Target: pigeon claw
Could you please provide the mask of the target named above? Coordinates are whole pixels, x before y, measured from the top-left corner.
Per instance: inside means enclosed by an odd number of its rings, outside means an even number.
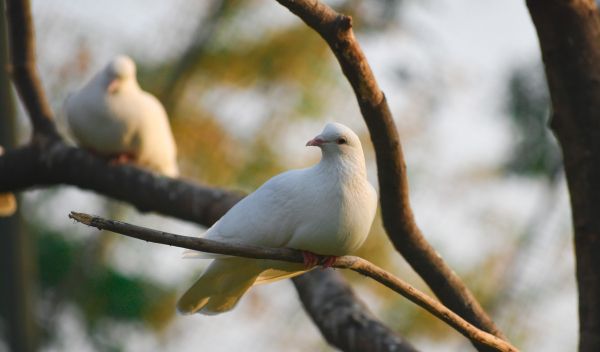
[[[303,261],[304,266],[308,269],[313,267],[319,264],[319,257],[313,253],[306,251],[302,251]]]
[[[336,256],[327,256],[325,257],[319,256],[311,252],[306,251],[302,251],[303,259],[304,266],[308,269],[313,267],[317,265],[322,265],[323,269],[331,267],[334,265],[338,257]]]
[[[135,157],[136,156],[131,153],[123,152],[124,153],[120,153],[114,154],[109,157],[109,161],[110,165],[120,165],[129,163],[135,161]]]
[[[335,263],[338,257],[336,256],[328,256],[321,264],[325,270],[325,268],[327,268],[332,267]]]

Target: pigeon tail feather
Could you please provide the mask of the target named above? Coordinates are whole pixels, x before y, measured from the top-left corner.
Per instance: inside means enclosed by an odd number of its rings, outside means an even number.
[[[252,286],[262,270],[255,260],[243,258],[226,258],[214,260],[191,288],[182,296],[178,302],[177,307],[180,313],[187,314],[200,313],[210,315],[222,313],[233,309],[245,292]]]
[[[302,274],[313,269],[314,268],[307,269],[303,264],[287,262],[277,261],[268,260],[263,262],[262,265],[264,270],[259,275],[254,283],[254,285],[270,283],[272,282],[294,277]]]
[[[214,253],[202,252],[188,249],[183,252],[182,257],[182,258],[187,259],[208,259],[231,258],[232,256]]]
[[[177,178],[179,175],[179,170],[178,165],[177,165],[175,160],[171,160],[170,162],[165,162],[165,165],[156,165],[151,168],[154,169],[158,171],[162,174],[169,177],[173,178]]]

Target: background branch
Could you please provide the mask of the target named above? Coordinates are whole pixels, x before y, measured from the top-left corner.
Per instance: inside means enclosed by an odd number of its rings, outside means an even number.
[[[30,145],[9,151],[0,158],[0,190],[23,190],[40,185],[47,186],[62,184],[74,185],[84,189],[91,190],[110,197],[130,203],[141,211],[153,211],[209,226],[217,220],[234,204],[241,199],[243,195],[216,188],[204,186],[190,181],[178,180],[160,176],[130,165],[110,165],[104,161],[79,148],[69,146],[61,141],[54,141],[44,146]]]
[[[35,292],[36,285],[34,280],[35,266],[31,255],[33,251],[32,241],[30,237],[24,235],[22,220],[17,213],[7,217],[0,216],[0,266],[2,270],[0,276],[0,318],[3,322],[3,337],[5,345],[10,351],[35,351],[39,345],[35,307],[37,299]],[[16,110],[11,87],[10,78],[5,68],[8,64],[6,21],[5,16],[0,16],[0,145],[8,149],[13,148],[15,141]],[[0,0],[0,14],[4,14],[5,8],[4,2]]]
[[[354,91],[362,114],[369,130],[376,154],[382,216],[385,229],[394,246],[421,277],[444,304],[478,327],[500,337],[504,336],[462,281],[425,239],[417,225],[410,204],[406,168],[399,136],[391,113],[383,92],[379,88],[368,62],[353,34],[351,17],[339,13],[317,0],[276,0],[286,7],[322,36],[329,45]]]
[[[26,108],[33,127],[33,139],[42,138],[57,138],[58,134],[53,121],[52,112],[43,90],[36,65],[34,32],[30,4],[28,0],[6,0],[6,13],[8,20],[9,48],[11,69],[15,86],[23,103]]]
[[[551,126],[561,145],[570,196],[575,235],[574,239],[575,245],[578,291],[579,295],[580,351],[600,351],[600,255],[600,181],[600,80],[600,14],[594,0],[571,1],[557,0],[546,1],[536,0],[528,0],[527,4],[537,31],[552,101],[553,115]]]
[[[332,270],[314,270],[309,273],[295,277],[293,281],[305,310],[310,312],[314,322],[319,328],[326,340],[346,352],[362,352],[366,351],[379,352],[387,351],[410,352],[417,351],[412,345],[387,327],[379,323],[360,299],[356,297],[348,283],[338,275],[331,275]],[[310,286],[314,289],[306,289]]]
[[[193,42],[182,55],[167,78],[165,83],[161,90],[160,99],[164,106],[169,116],[173,113],[188,81],[197,67],[198,62],[204,53],[217,28],[232,6],[233,2],[229,0],[215,0],[211,2],[204,21],[199,22],[193,36]]]
[[[103,230],[107,230],[146,241],[210,253],[238,256],[247,258],[279,260],[288,262],[303,263],[302,251],[288,248],[272,248],[238,244],[224,243],[202,238],[184,236],[151,229],[126,223],[121,221],[109,220],[83,213],[71,212],[69,217],[83,224]],[[497,351],[518,351],[515,347],[493,335],[483,331],[477,328],[446,307],[399,278],[369,262],[359,257],[351,256],[342,256],[337,258],[332,267],[337,268],[349,269],[371,278],[393,290],[426,310],[471,340],[480,343]],[[327,256],[318,256],[320,264],[327,260]]]

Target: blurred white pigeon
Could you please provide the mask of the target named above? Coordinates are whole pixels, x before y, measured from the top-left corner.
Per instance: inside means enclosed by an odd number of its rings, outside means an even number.
[[[232,309],[243,295],[252,285],[270,282],[302,274],[316,264],[316,258],[313,253],[330,256],[329,266],[335,261],[335,256],[345,255],[359,248],[367,236],[376,211],[377,203],[377,194],[367,179],[364,156],[359,138],[350,128],[338,123],[328,123],[321,134],[305,145],[321,147],[323,157],[319,163],[309,168],[289,171],[273,177],[254,192],[240,201],[206,232],[204,238],[224,242],[248,244],[271,247],[288,247],[305,251],[305,265],[278,261],[222,256],[191,251],[186,252],[200,258],[215,258],[198,280],[178,301],[178,310],[183,313],[218,314]]]
[[[155,97],[141,89],[137,81],[135,63],[128,56],[116,56],[104,69],[99,72],[80,90],[67,98],[65,102],[65,112],[71,130],[78,143],[83,147],[118,162],[131,161],[138,165],[168,176],[174,177],[178,175],[178,169],[176,161],[176,148],[166,113],[162,105]]]
[[[7,217],[11,216],[16,212],[17,206],[17,202],[15,197],[13,193],[0,193],[0,217]],[[4,150],[2,146],[0,146],[0,155],[3,155]]]

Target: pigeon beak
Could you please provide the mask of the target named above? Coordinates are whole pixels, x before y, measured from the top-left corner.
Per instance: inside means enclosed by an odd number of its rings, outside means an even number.
[[[306,143],[306,146],[320,146],[326,142],[318,136],[310,140]]]
[[[111,81],[107,87],[107,92],[111,94],[113,94],[117,92],[119,90],[121,83],[120,79],[116,78]]]

